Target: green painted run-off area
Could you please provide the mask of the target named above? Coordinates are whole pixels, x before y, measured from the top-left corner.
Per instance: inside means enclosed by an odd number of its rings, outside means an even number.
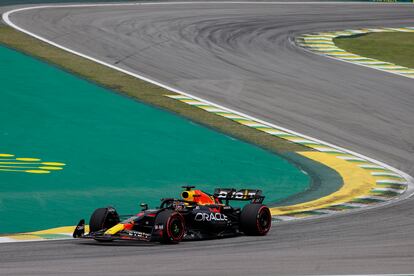
[[[75,224],[80,217],[88,218],[95,208],[112,204],[122,213],[132,213],[138,210],[140,202],[144,201],[153,206],[158,205],[160,197],[175,197],[179,195],[181,185],[192,184],[211,192],[215,187],[256,188],[263,189],[268,203],[282,200],[309,188],[310,178],[290,163],[276,155],[250,144],[232,138],[165,111],[141,103],[79,78],[48,64],[7,48],[0,47],[0,153],[14,154],[18,157],[36,157],[46,161],[62,162],[67,164],[63,170],[45,174],[36,174],[0,171],[0,233],[21,232]]]

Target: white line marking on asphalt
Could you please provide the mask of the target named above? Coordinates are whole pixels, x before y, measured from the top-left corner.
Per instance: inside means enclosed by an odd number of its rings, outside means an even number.
[[[414,274],[356,274],[340,275],[328,275],[330,274],[326,275],[320,274],[320,276],[413,276]],[[310,275],[301,275],[304,276],[312,276]]]

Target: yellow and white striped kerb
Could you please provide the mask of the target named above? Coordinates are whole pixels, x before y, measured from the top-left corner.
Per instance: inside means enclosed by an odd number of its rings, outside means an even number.
[[[351,36],[376,32],[403,32],[410,33],[414,32],[414,27],[403,27],[399,28],[381,28],[353,29],[341,31],[329,32],[322,32],[302,35],[296,38],[296,42],[298,45],[317,53],[348,62],[395,74],[410,78],[414,78],[414,69],[379,60],[360,56],[346,51],[337,47],[333,40],[334,38]]]

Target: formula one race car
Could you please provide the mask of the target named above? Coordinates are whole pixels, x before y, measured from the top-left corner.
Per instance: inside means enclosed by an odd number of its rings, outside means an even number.
[[[135,215],[119,216],[115,209],[111,207],[96,209],[89,220],[90,233],[85,234],[85,219],[80,221],[73,234],[73,238],[92,239],[99,241],[128,240],[141,241],[157,241],[163,243],[178,243],[183,240],[195,240],[233,236],[243,233],[247,235],[266,235],[271,228],[271,214],[269,208],[262,204],[264,198],[260,190],[254,190],[216,189],[213,195],[197,190],[193,190],[194,186],[184,186],[184,190],[181,194],[182,199],[167,198],[161,200],[160,208],[149,210],[147,204],[141,204],[142,211]],[[230,200],[251,201],[242,208],[233,207],[228,204]]]

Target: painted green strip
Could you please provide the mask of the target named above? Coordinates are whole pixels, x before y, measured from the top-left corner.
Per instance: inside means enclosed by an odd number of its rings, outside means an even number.
[[[390,197],[394,197],[400,195],[400,194],[395,192],[389,191],[371,191],[371,194],[381,196]]]
[[[333,193],[341,188],[343,184],[343,179],[338,173],[338,172],[329,167],[324,164],[305,157],[296,153],[284,153],[283,156],[292,162],[298,164],[303,170],[307,172],[310,177],[312,182],[308,190],[304,191],[303,193],[294,195],[282,201],[277,202],[276,206],[281,206],[292,205],[314,200],[328,195]]]
[[[332,206],[326,209],[330,210],[334,210],[335,212],[335,210],[340,211],[345,210],[356,209],[359,207],[355,207],[344,205],[335,205],[337,206]]]
[[[391,184],[381,183],[377,183],[377,186],[387,188],[399,189],[403,190],[406,189],[407,186],[402,184]]]
[[[358,199],[354,199],[349,202],[357,203],[370,204],[376,203],[383,202],[383,200],[371,198],[358,198],[360,199],[356,198]]]
[[[277,207],[271,208],[272,214],[277,215],[288,215],[292,213],[310,211],[314,211],[318,209],[328,208],[333,205],[339,205],[351,201],[357,197],[361,197],[369,193],[376,185],[374,177],[364,170],[360,168],[353,163],[350,163],[344,160],[328,154],[319,152],[301,152],[300,154],[306,157],[322,163],[336,170],[341,176],[344,183],[339,190],[331,194],[321,198],[307,202],[294,205]]]

